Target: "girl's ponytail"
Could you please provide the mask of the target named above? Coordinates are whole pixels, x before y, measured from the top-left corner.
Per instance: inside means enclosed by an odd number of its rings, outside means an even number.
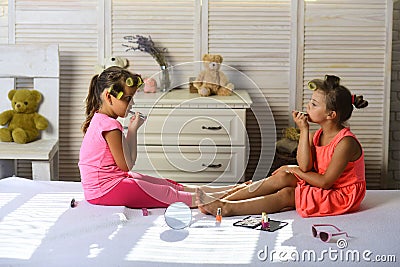
[[[82,125],[82,130],[84,134],[85,134],[88,127],[95,113],[100,107],[101,99],[98,98],[100,97],[96,92],[98,76],[100,75],[96,74],[92,79],[90,83],[89,90],[86,100],[86,110],[85,112],[86,118],[83,124]]]
[[[361,95],[354,95],[356,94],[352,95],[352,104],[353,104],[355,108],[359,109],[364,108],[368,106],[368,101],[363,99],[363,96]]]

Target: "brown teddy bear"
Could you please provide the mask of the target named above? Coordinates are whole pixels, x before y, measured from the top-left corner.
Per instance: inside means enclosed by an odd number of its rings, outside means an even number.
[[[5,142],[14,142],[22,144],[36,140],[39,136],[39,130],[45,130],[48,126],[48,122],[46,118],[36,112],[39,104],[42,98],[42,94],[37,90],[19,89],[17,90],[10,90],[7,97],[11,100],[12,108],[14,109],[5,111],[0,114],[0,125],[6,125],[8,122],[8,127],[0,129],[0,141]]]
[[[213,95],[228,96],[232,94],[232,90],[234,89],[234,84],[230,83],[224,73],[220,69],[221,64],[224,58],[220,55],[205,54],[202,59],[205,69],[201,71],[196,80],[193,83],[193,87],[197,88],[199,96],[208,96]]]

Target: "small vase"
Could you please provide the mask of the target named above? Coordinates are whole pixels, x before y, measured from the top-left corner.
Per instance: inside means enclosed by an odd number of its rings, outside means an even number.
[[[160,82],[160,90],[163,92],[169,91],[171,82],[170,80],[169,71],[167,67],[168,66],[160,66],[161,69],[160,74],[160,78],[159,76]]]

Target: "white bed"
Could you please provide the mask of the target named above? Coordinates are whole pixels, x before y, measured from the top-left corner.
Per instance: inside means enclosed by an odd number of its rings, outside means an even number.
[[[378,257],[386,262],[381,266],[395,266],[400,260],[400,244],[398,237],[400,230],[400,191],[368,191],[360,212],[340,216],[302,219],[294,210],[270,215],[272,219],[288,221],[289,225],[273,233],[232,226],[233,222],[244,217],[223,218],[221,225],[217,226],[214,217],[193,210],[193,221],[190,227],[184,230],[172,230],[166,225],[163,215],[165,209],[149,209],[149,216],[143,216],[141,210],[128,209],[123,207],[105,207],[91,205],[84,200],[80,183],[75,182],[45,181],[33,181],[22,178],[12,177],[0,180],[0,266],[160,266],[201,266],[264,266],[289,262],[298,266],[311,265],[315,266],[341,264],[347,265],[376,266]],[[328,244],[311,235],[311,224],[329,223],[337,226],[351,235],[339,244],[348,246],[342,249],[338,249],[337,238]],[[69,207],[72,197],[78,201],[78,206],[74,208]],[[297,256],[299,261],[289,260]]]

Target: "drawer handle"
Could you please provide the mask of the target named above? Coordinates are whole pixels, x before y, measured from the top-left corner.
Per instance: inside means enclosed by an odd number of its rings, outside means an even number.
[[[221,130],[222,128],[222,126],[212,127],[210,127],[202,126],[202,129],[211,130]]]
[[[222,164],[204,164],[203,162],[202,166],[204,167],[213,168],[218,168],[222,167]]]

